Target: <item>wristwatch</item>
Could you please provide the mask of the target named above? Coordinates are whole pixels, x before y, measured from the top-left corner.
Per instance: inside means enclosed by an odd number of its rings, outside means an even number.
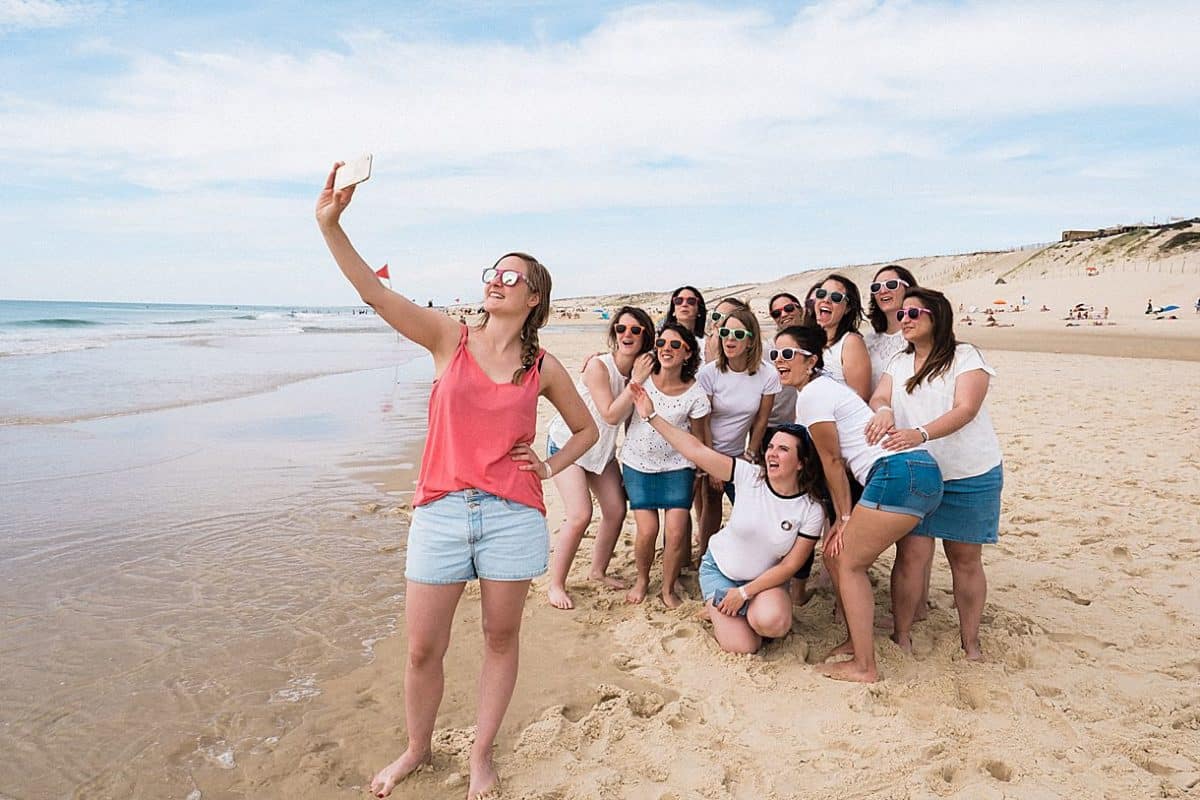
[[[922,438],[922,442],[928,442],[930,438],[929,434],[926,429],[922,426],[916,426],[915,430],[920,434]]]

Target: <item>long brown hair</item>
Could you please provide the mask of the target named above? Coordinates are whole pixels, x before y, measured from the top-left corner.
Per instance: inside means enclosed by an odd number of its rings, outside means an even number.
[[[526,373],[534,367],[540,348],[538,332],[548,320],[551,309],[552,278],[548,270],[533,256],[520,252],[511,252],[503,255],[492,265],[495,269],[506,257],[519,257],[526,265],[525,281],[530,292],[539,296],[539,303],[529,310],[520,332],[520,337],[522,344],[521,365],[513,374],[511,382],[516,385],[520,385]],[[491,316],[485,311],[479,324],[479,330],[485,328]]]
[[[886,333],[888,326],[888,320],[884,311],[879,308],[874,294],[871,293],[868,307],[868,317],[874,331],[878,333]],[[910,290],[919,286],[916,277],[907,269],[901,265],[892,264],[883,267],[878,270],[873,278],[873,282],[879,281],[879,276],[884,272],[890,271],[896,273],[898,277],[908,283],[906,293]]]
[[[953,310],[949,301],[944,294],[936,290],[922,287],[912,287],[906,290],[905,300],[914,299],[931,312],[932,330],[932,348],[923,365],[905,384],[906,392],[910,395],[923,382],[934,378],[946,372],[951,366],[955,357],[957,342],[953,329]],[[915,352],[915,346],[910,342],[905,350],[906,354]]]
[[[762,362],[763,346],[761,340],[761,331],[755,314],[747,307],[742,308],[736,308],[725,317],[725,323],[731,318],[737,319],[751,335],[747,354],[747,374],[754,376]],[[729,362],[723,347],[719,347],[717,355],[717,368],[721,373],[729,370]]]
[[[617,310],[612,316],[612,320],[609,326],[607,340],[610,350],[615,352],[618,338],[615,328],[623,316],[631,316],[636,320],[636,324],[642,328],[638,352],[638,356],[653,349],[655,338],[655,332],[651,318],[645,310],[639,307],[626,305]]]

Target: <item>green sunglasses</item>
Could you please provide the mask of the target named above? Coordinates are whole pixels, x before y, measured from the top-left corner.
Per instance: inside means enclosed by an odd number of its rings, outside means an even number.
[[[731,336],[737,340],[741,340],[753,337],[753,332],[745,329],[732,329],[725,327],[723,327],[718,330],[718,334],[720,338],[729,338]]]

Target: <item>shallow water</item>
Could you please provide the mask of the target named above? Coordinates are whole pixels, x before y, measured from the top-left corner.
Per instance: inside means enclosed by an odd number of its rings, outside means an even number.
[[[190,337],[116,339],[94,348],[0,358],[0,567],[0,797],[199,797],[190,774],[200,765],[234,769],[239,757],[288,730],[323,680],[369,660],[373,641],[393,630],[401,604],[404,517],[387,512],[408,497],[386,494],[355,466],[366,463],[400,469],[417,461],[432,365],[410,345],[400,344],[374,322],[355,335],[282,331],[241,335],[228,329],[199,348]],[[208,357],[172,356],[195,351]]]

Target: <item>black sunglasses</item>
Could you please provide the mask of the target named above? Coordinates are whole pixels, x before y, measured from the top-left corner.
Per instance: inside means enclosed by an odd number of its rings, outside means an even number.
[[[896,317],[897,321],[903,321],[906,315],[911,320],[917,320],[922,313],[929,314],[932,318],[933,314],[931,310],[924,308],[910,307],[910,308],[898,310],[896,313]]]
[[[788,361],[792,360],[799,355],[809,356],[813,355],[806,350],[794,348],[785,347],[778,349],[772,349],[768,350],[768,360],[773,361],[781,359]]]
[[[770,316],[774,319],[778,319],[785,314],[792,314],[797,310],[797,306],[793,303],[788,303],[780,308],[776,309],[770,311]]]
[[[663,348],[669,346],[671,349],[678,350],[684,347],[684,342],[678,339],[668,340],[662,338],[656,339],[655,346],[658,348]]]
[[[695,297],[688,297],[678,296],[673,298],[672,303],[677,306],[684,305],[694,306],[698,304],[698,299]]]
[[[827,297],[832,303],[841,303],[848,297],[845,293],[838,291],[830,291],[823,288],[819,288],[815,290],[814,295],[816,299],[824,299]]]
[[[614,326],[614,331],[619,334],[624,334],[627,330],[634,335],[639,335],[643,332],[644,328],[637,325],[628,326],[624,324],[618,324]]]
[[[889,290],[896,290],[902,285],[907,288],[910,285],[905,281],[901,279],[889,279],[882,282],[872,282],[869,287],[871,294],[877,294],[885,287]]]
[[[720,320],[727,315],[715,310],[709,313],[710,320],[715,322]]]

